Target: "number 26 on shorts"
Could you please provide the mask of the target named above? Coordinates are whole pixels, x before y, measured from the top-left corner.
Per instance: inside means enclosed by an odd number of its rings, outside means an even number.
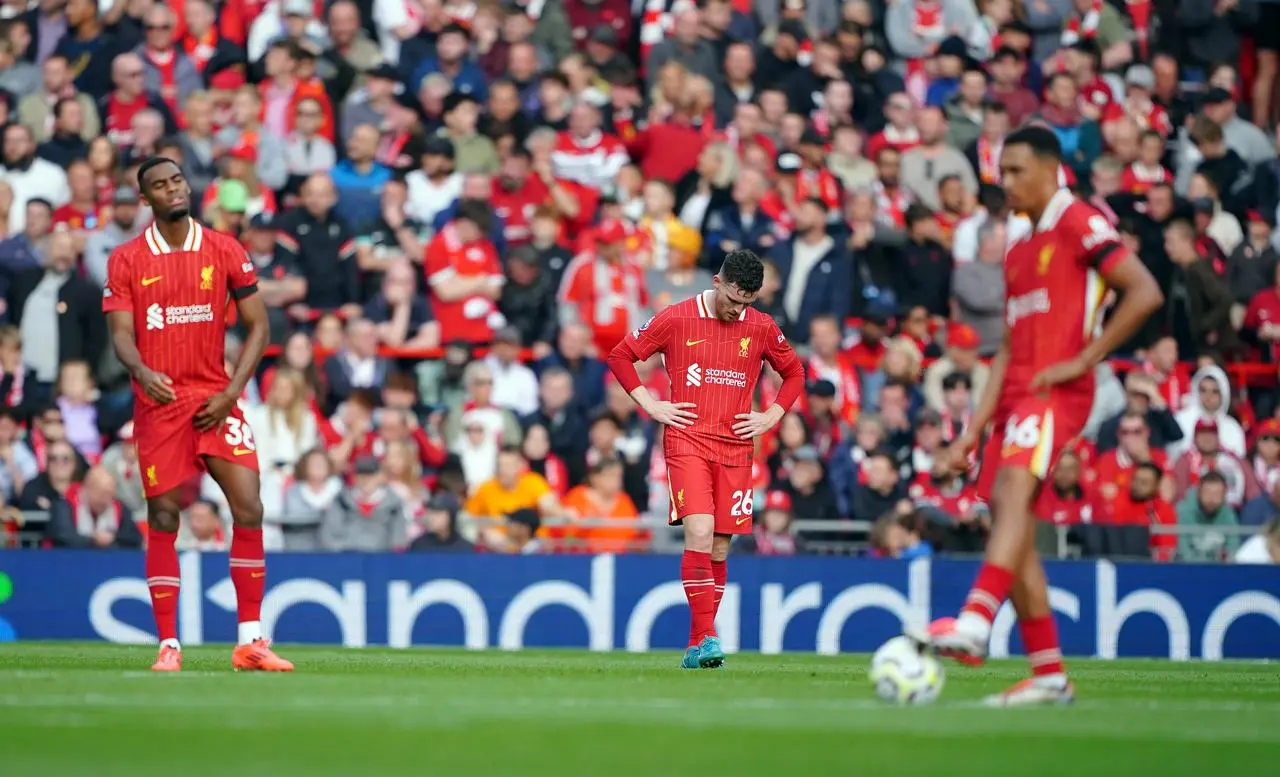
[[[1023,418],[1011,417],[1006,425],[1003,444],[1005,448],[1015,448],[1027,450],[1033,449],[1039,444],[1041,435],[1041,417],[1037,415],[1033,415]]]

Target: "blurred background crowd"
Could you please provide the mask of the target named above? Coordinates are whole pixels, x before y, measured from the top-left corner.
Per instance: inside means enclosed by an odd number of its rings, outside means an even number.
[[[0,488],[9,542],[65,547],[131,547],[145,542],[145,507],[133,444],[128,378],[110,352],[99,302],[109,254],[150,220],[134,184],[137,163],[158,153],[182,164],[203,221],[242,238],[272,313],[273,349],[244,400],[259,450],[270,547],[284,549],[581,552],[659,551],[671,544],[660,434],[605,372],[601,355],[654,312],[707,286],[726,251],[747,247],[768,260],[759,308],[775,316],[807,363],[807,396],[757,448],[756,530],[734,549],[764,554],[841,551],[900,557],[979,550],[990,519],[967,478],[933,478],[931,456],[964,429],[1002,330],[1005,209],[997,167],[1004,134],[1029,121],[1051,126],[1063,144],[1068,182],[1109,219],[1164,286],[1168,306],[1099,373],[1102,387],[1089,430],[1057,466],[1038,507],[1046,552],[1168,560],[1273,562],[1280,558],[1280,419],[1275,366],[1280,329],[1277,55],[1280,51],[1280,2],[1268,0],[498,0],[0,0]],[[183,548],[225,549],[227,513],[216,488],[201,479],[187,486]],[[666,390],[657,360],[642,371],[654,391]]]

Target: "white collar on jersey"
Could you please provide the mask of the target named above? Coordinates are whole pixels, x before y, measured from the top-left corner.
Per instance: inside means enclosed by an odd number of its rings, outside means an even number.
[[[1068,188],[1063,187],[1057,190],[1047,205],[1036,225],[1036,232],[1043,232],[1053,229],[1064,213],[1074,200],[1074,196]]]
[[[146,242],[153,256],[173,253],[173,249],[168,244],[153,222],[144,232]],[[181,250],[185,252],[199,252],[203,242],[203,228],[200,223],[189,217],[188,219],[189,229]]]
[[[714,291],[708,290],[697,295],[696,299],[699,317],[702,318],[717,318],[714,314]],[[745,306],[737,320],[741,321],[745,320],[747,309]]]

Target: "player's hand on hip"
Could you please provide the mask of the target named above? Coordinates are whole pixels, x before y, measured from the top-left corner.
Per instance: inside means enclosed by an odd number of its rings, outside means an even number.
[[[740,439],[753,439],[769,431],[779,420],[776,415],[767,411],[754,411],[747,413],[735,415],[736,423],[732,426],[733,431]]]
[[[1030,386],[1032,390],[1046,389],[1058,385],[1076,380],[1088,374],[1090,367],[1086,362],[1080,359],[1073,359],[1050,365],[1042,370],[1033,377]]]
[[[176,393],[173,387],[173,381],[165,374],[148,370],[144,370],[137,380],[142,387],[145,395],[154,401],[163,404],[167,404],[176,400]]]
[[[660,401],[655,404],[650,415],[655,421],[668,426],[683,428],[691,426],[697,420],[697,415],[693,410],[696,406],[694,402],[674,402]]]
[[[224,393],[217,393],[210,397],[195,416],[195,427],[202,432],[209,431],[216,428],[225,421],[235,402],[236,398]]]

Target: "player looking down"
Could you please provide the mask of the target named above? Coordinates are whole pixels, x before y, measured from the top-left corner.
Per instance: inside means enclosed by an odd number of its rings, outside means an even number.
[[[266,307],[258,294],[255,267],[235,238],[210,230],[190,217],[190,189],[176,162],[155,156],[143,162],[138,171],[139,192],[155,214],[155,223],[111,253],[103,301],[114,351],[133,378],[135,436],[147,503],[149,533],[144,564],[161,648],[153,671],[179,671],[182,655],[176,632],[180,569],[175,543],[180,518],[179,486],[203,471],[209,472],[227,497],[234,523],[230,554],[230,574],[236,592],[239,636],[231,664],[238,670],[292,671],[292,664],[275,655],[262,632],[259,613],[266,583],[258,464],[254,437],[239,407],[239,399],[263,356],[269,333]],[[224,365],[224,339],[229,299],[249,330],[241,356],[229,378]]]
[[[608,365],[623,387],[645,413],[662,425],[670,495],[669,524],[684,526],[685,547],[681,563],[681,577],[691,613],[690,638],[681,666],[688,669],[721,667],[725,656],[713,624],[726,582],[726,558],[733,535],[751,533],[754,492],[750,476],[754,440],[777,424],[799,396],[805,382],[802,364],[772,318],[750,307],[763,283],[763,262],[749,250],[730,251],[713,281],[713,288],[665,309],[623,339],[609,355]],[[671,384],[671,401],[656,400],[642,384],[633,363],[647,359],[661,352]],[[762,411],[752,411],[754,391],[766,361],[785,379],[774,404]]]
[[[1099,212],[1075,198],[1060,182],[1061,150],[1056,136],[1049,129],[1032,125],[1006,137],[1000,164],[1003,185],[1011,208],[1026,214],[1035,228],[1008,247],[1005,263],[1005,334],[991,365],[991,376],[968,431],[939,457],[937,466],[943,472],[961,473],[989,422],[994,424],[982,454],[978,488],[991,507],[995,522],[982,565],[959,618],[935,621],[927,634],[912,635],[944,655],[975,666],[984,661],[995,615],[1006,598],[1012,599],[1033,677],[986,701],[991,704],[1010,705],[1070,702],[1075,692],[1066,675],[1049,600],[1046,574],[1034,546],[1033,501],[1063,448],[1081,433],[1092,408],[1095,390],[1094,367],[1130,337],[1163,302],[1161,291],[1144,265],[1121,244],[1118,234]],[[1120,303],[1102,328],[1102,302],[1108,287],[1120,292]]]

